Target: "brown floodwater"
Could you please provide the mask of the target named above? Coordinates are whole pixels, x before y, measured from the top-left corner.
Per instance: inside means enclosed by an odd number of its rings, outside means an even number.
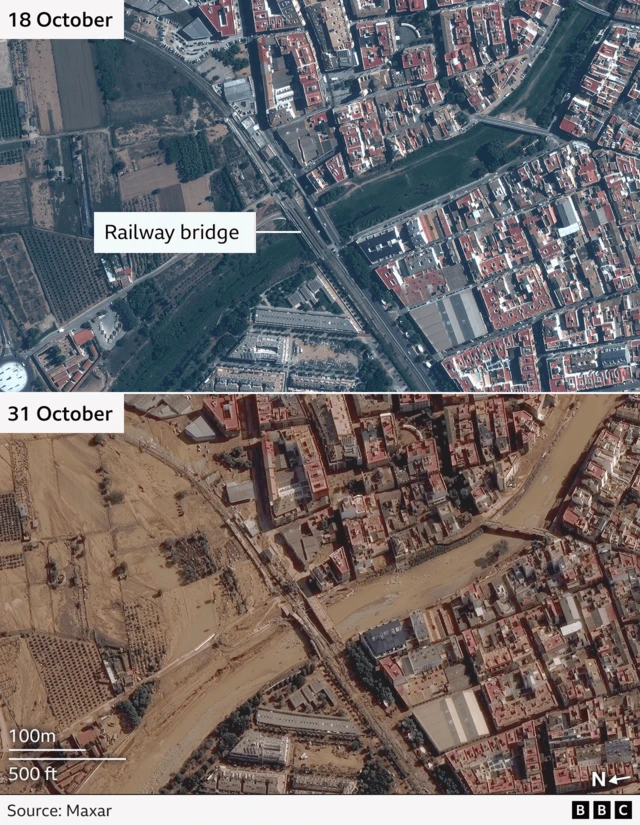
[[[385,621],[407,615],[412,609],[428,606],[453,593],[479,576],[484,571],[476,562],[489,551],[499,537],[487,532],[460,548],[401,573],[389,574],[349,588],[346,596],[327,606],[327,613],[345,639]],[[575,465],[604,418],[613,412],[618,396],[595,394],[581,397],[578,408],[553,447],[549,451],[533,482],[515,507],[503,517],[499,514],[493,519],[514,526],[539,527],[543,525],[559,494],[571,469]],[[509,539],[510,552],[518,551],[526,542]],[[559,403],[567,410],[569,399],[563,398]],[[552,436],[549,432],[547,442],[551,442]]]
[[[498,520],[512,526],[541,527],[544,522],[567,478],[605,417],[609,415],[614,409],[619,397],[613,395],[595,394],[581,397],[579,407],[558,440],[550,450],[534,481],[514,508]]]

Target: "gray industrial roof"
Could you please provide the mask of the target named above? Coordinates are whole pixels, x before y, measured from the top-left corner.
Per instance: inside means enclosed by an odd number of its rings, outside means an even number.
[[[142,11],[149,12],[156,6],[158,5],[158,0],[126,0],[126,5],[131,6],[131,7]]]
[[[472,286],[453,295],[447,296],[431,303],[419,307],[409,312],[436,351],[441,352],[487,334],[487,329],[483,319]]]
[[[256,724],[287,729],[309,731],[346,736],[355,736],[359,733],[353,722],[343,717],[326,716],[258,708],[256,712]]]
[[[173,13],[179,13],[187,10],[193,7],[197,4],[190,0],[163,0],[164,4],[168,6]]]
[[[343,333],[356,334],[356,330],[348,318],[344,316],[339,316],[326,312],[308,312],[291,309],[264,307],[257,307],[253,316],[255,323],[260,325],[290,328],[299,328],[329,332],[333,331]]]
[[[555,205],[555,209],[558,216],[563,227],[567,227],[579,222],[579,217],[572,199],[570,198],[566,198],[557,201]]]
[[[242,102],[253,99],[253,94],[251,84],[248,78],[237,78],[223,83],[223,90],[225,99],[229,104]]]
[[[233,504],[254,500],[255,496],[253,482],[251,480],[240,483],[234,482],[226,483],[226,492],[230,503]]]
[[[125,0],[126,5],[141,11],[152,13],[159,16],[182,12],[192,8],[194,4],[189,0]]]
[[[413,712],[414,716],[438,752],[442,752],[461,745],[488,734],[489,730],[474,691],[470,689],[457,694],[428,702],[415,708]]]
[[[188,399],[182,395],[162,395],[134,394],[132,395],[127,395],[125,401],[126,405],[141,413],[146,413],[153,417],[164,419],[187,414],[194,411]]]
[[[216,433],[202,416],[191,422],[185,429],[184,433],[194,441],[209,440],[216,440],[218,437]]]
[[[195,18],[182,29],[181,29],[180,33],[192,40],[209,40],[212,36],[210,30],[200,18]]]

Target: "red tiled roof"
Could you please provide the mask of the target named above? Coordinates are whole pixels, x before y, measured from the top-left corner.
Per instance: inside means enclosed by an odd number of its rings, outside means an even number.
[[[93,332],[89,329],[83,329],[73,335],[73,339],[77,346],[82,346],[87,343],[94,338]]]

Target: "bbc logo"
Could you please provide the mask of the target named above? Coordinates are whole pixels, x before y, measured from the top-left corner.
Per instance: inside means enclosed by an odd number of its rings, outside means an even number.
[[[632,819],[632,802],[623,800],[614,802],[598,800],[591,803],[574,801],[572,803],[572,819],[617,819]],[[613,805],[613,817],[612,814],[612,803]]]

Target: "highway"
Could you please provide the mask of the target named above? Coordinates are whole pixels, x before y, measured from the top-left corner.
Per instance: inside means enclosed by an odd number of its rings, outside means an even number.
[[[431,391],[438,391],[425,366],[414,361],[408,354],[408,345],[406,340],[382,307],[370,299],[353,280],[347,269],[340,259],[333,251],[327,249],[303,211],[293,199],[282,203],[284,210],[293,225],[300,229],[312,250],[338,283],[347,293],[368,326],[378,338],[383,340],[403,366],[404,373],[416,389],[427,389]]]
[[[380,304],[371,300],[355,282],[339,254],[344,245],[341,237],[324,208],[315,206],[301,186],[289,160],[269,132],[262,132],[297,190],[296,199],[281,194],[278,182],[279,176],[262,157],[251,138],[237,121],[237,114],[199,73],[167,50],[141,36],[128,31],[126,36],[138,46],[161,56],[198,87],[216,110],[223,116],[230,131],[251,158],[262,177],[268,192],[275,197],[289,222],[300,231],[311,250],[345,293],[355,312],[378,341],[383,342],[390,355],[390,359],[376,347],[374,351],[392,377],[396,390],[408,389],[434,391],[439,389],[424,364],[415,361],[406,338]],[[156,277],[186,256],[180,255],[173,258],[127,287],[91,307],[42,339],[37,346],[23,354],[27,358],[52,342],[62,333],[68,333],[78,328],[101,311],[108,309],[114,299],[124,295],[144,280]],[[483,181],[476,181],[472,186],[461,187],[461,191],[476,187]],[[424,205],[408,212],[416,214]],[[394,225],[405,216],[399,216],[393,220]],[[379,230],[367,230],[367,236]],[[301,206],[297,201],[303,201],[307,210]],[[458,193],[447,193],[448,199]]]
[[[609,18],[613,16],[609,12],[589,3],[584,0],[576,0],[577,4],[588,10],[597,14],[604,17]]]
[[[277,201],[290,223],[299,230],[316,257],[323,264],[347,297],[347,303],[379,342],[383,342],[392,362],[378,351],[378,355],[392,377],[396,389],[439,390],[425,365],[415,361],[407,340],[391,316],[356,284],[341,256],[341,251],[346,245],[324,208],[315,205],[298,180],[299,170],[294,170],[290,159],[268,130],[261,133],[278,159],[285,173],[284,178],[262,156],[251,136],[240,124],[240,117],[196,70],[165,48],[141,35],[127,31],[127,39],[137,46],[160,56],[194,84],[223,118],[229,130],[251,158],[262,178],[267,190]],[[467,185],[386,221],[358,235],[355,239],[368,237],[398,223],[430,206],[436,206],[476,187],[513,165],[508,163],[501,169]],[[471,121],[483,122],[504,128],[549,137],[549,130],[496,117],[476,115]],[[79,326],[143,280],[142,277],[129,287],[93,306],[60,328],[66,332]],[[296,198],[290,198],[282,193],[282,179],[292,182],[296,189]],[[48,335],[26,355],[31,355],[57,337],[57,331]],[[155,277],[183,256],[178,256],[143,278]],[[607,15],[589,4],[578,0],[586,8]],[[538,54],[546,37],[533,49]]]

